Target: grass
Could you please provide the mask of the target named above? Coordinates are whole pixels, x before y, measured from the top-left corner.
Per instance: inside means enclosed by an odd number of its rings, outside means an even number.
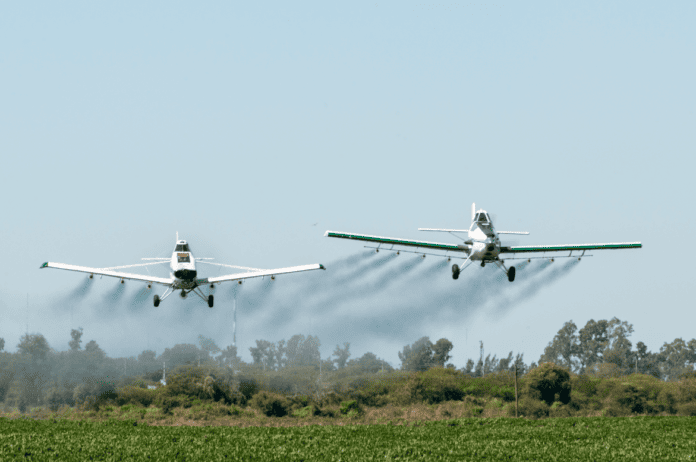
[[[426,422],[412,421],[407,425],[351,425],[275,427],[161,427],[144,425],[138,421],[109,420],[101,422],[87,421],[16,419],[0,418],[0,460],[114,460],[151,458],[155,460],[305,460],[340,461],[363,460],[525,460],[696,460],[696,419],[689,417],[652,417],[602,418],[601,417],[536,420],[500,418],[495,419],[473,418]]]

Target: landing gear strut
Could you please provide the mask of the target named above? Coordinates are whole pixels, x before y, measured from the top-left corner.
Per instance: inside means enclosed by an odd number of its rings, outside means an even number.
[[[160,299],[159,295],[154,295],[154,300],[153,298],[154,306],[154,307],[158,307],[160,303]]]
[[[460,269],[458,265],[457,264],[453,264],[452,269],[452,278],[455,280],[457,280],[459,276],[460,272]]]

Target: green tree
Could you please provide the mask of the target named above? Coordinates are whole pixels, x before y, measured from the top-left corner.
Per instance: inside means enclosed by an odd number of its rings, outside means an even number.
[[[72,329],[70,334],[72,339],[69,343],[69,346],[72,351],[76,351],[80,350],[81,342],[81,338],[83,334],[83,330],[81,326],[77,329]]]
[[[628,339],[634,330],[632,325],[625,321],[621,321],[615,317],[608,322],[607,333],[607,345],[602,353],[603,362],[616,365],[619,369],[625,373],[629,372],[632,364],[634,364],[636,356],[632,350],[632,344]]]
[[[352,366],[356,367],[360,369],[366,373],[375,373],[382,370],[389,372],[393,371],[393,368],[385,361],[383,359],[377,358],[375,354],[367,351],[364,355],[357,359],[351,360],[348,362],[348,366]]]
[[[350,343],[345,341],[343,349],[337,344],[332,356],[337,357],[334,360],[339,370],[340,369],[344,368],[346,364],[351,355],[350,350],[349,352]]]
[[[276,358],[275,346],[273,343],[266,340],[256,340],[256,347],[250,347],[250,351],[255,365],[260,365],[269,370],[275,370]]]
[[[286,351],[287,365],[291,367],[312,366],[319,367],[320,355],[319,348],[321,344],[318,337],[310,335],[306,337],[301,333],[290,338],[287,343]]]
[[[399,358],[401,361],[403,370],[412,371],[424,371],[435,365],[433,357],[433,345],[427,336],[418,340],[411,345],[404,346],[403,351],[398,353]]]
[[[550,405],[557,401],[566,404],[570,402],[571,390],[570,376],[567,370],[552,363],[545,363],[527,373],[526,380],[525,391],[530,396],[535,399],[543,401]]]
[[[20,339],[20,343],[17,345],[18,351],[21,355],[29,355],[33,361],[45,360],[51,350],[44,336],[40,334],[25,334]]]
[[[474,376],[474,370],[475,364],[473,360],[469,358],[466,363],[465,368],[461,371],[465,374],[469,376]]]
[[[543,354],[538,362],[553,362],[561,365],[572,371],[578,369],[578,360],[574,359],[580,352],[580,347],[577,333],[577,327],[572,320],[565,323],[545,349]]]
[[[444,367],[446,362],[451,359],[451,355],[448,354],[453,348],[453,344],[449,340],[445,338],[441,338],[432,346],[433,352],[433,360],[438,366]]]
[[[222,366],[226,366],[235,369],[239,367],[242,362],[241,358],[237,354],[237,347],[231,345],[223,350],[218,358],[219,362]]]
[[[4,349],[5,342],[4,338],[0,338],[0,351],[1,353]]]
[[[682,338],[678,338],[670,343],[665,342],[661,348],[659,353],[660,363],[660,369],[664,378],[668,380],[673,380],[678,378],[686,372],[694,368],[688,366],[694,364],[694,358],[692,350],[689,346],[696,343],[693,339],[688,345]]]
[[[602,353],[609,343],[608,334],[609,322],[605,320],[595,321],[591,318],[579,332],[579,348],[578,354],[581,373],[595,364],[603,362]]]
[[[199,342],[199,345],[202,350],[206,352],[206,356],[214,358],[218,354],[222,351],[221,350],[213,339],[206,337],[200,334],[198,338]]]

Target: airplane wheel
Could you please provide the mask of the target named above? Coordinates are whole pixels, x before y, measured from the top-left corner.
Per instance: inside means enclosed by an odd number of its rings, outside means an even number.
[[[212,308],[214,303],[214,299],[213,295],[209,295],[208,300],[208,304],[209,308]]]
[[[453,264],[452,269],[452,278],[455,280],[457,280],[459,276],[460,272],[460,269],[458,265],[457,264]]]
[[[510,267],[507,274],[508,276],[508,280],[511,282],[513,282],[515,278],[515,275],[516,271],[514,266],[512,267]]]
[[[159,306],[160,302],[161,301],[159,296],[158,295],[154,295],[154,300],[153,298],[154,304],[154,306],[157,307]]]

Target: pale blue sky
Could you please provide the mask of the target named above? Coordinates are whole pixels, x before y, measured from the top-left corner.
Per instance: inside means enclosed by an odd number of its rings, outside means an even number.
[[[177,230],[199,254],[232,264],[269,268],[311,263],[330,263],[362,251],[360,244],[323,238],[326,229],[412,238],[448,239],[415,231],[419,227],[468,227],[471,201],[497,215],[496,228],[532,232],[516,242],[531,244],[643,241],[642,249],[599,253],[527,298],[507,287],[503,298],[523,297],[507,310],[496,309],[498,297],[439,302],[437,294],[466,292],[482,269],[470,267],[468,277],[453,282],[446,267],[434,278],[401,278],[387,289],[353,300],[349,287],[332,287],[328,282],[314,291],[339,300],[325,311],[292,306],[278,315],[284,296],[240,310],[238,347],[246,360],[254,339],[280,340],[299,333],[320,335],[324,357],[340,342],[352,340],[354,356],[370,350],[398,366],[397,350],[423,335],[450,338],[455,345],[453,362],[459,366],[478,354],[478,340],[484,340],[487,352],[505,356],[510,349],[524,352],[527,361],[536,360],[563,322],[616,317],[635,324],[634,342],[642,339],[653,351],[677,337],[696,338],[691,265],[687,257],[696,228],[693,209],[696,126],[696,5],[692,2],[495,2],[208,3],[169,2],[82,2],[14,2],[0,5],[0,135],[3,164],[0,192],[4,200],[1,236],[4,245],[0,299],[0,333],[11,351],[26,329],[45,334],[53,348],[66,350],[70,328],[79,325],[111,355],[136,354],[149,345],[159,351],[180,341],[194,342],[200,333],[214,337],[222,347],[230,343],[228,306],[220,299],[212,312],[200,302],[169,299],[155,311],[149,299],[137,308],[95,308],[116,282],[100,279],[89,297],[68,311],[57,307],[83,280],[81,275],[37,268],[46,260],[102,267],[139,262],[140,257],[168,255]],[[315,276],[293,275],[276,280],[281,294],[307,288]],[[383,325],[384,312],[398,318],[405,295],[420,308],[406,311],[408,327]],[[399,263],[393,260],[380,269],[396,273]],[[434,316],[447,304],[446,317]],[[365,283],[384,275],[375,271]]]

